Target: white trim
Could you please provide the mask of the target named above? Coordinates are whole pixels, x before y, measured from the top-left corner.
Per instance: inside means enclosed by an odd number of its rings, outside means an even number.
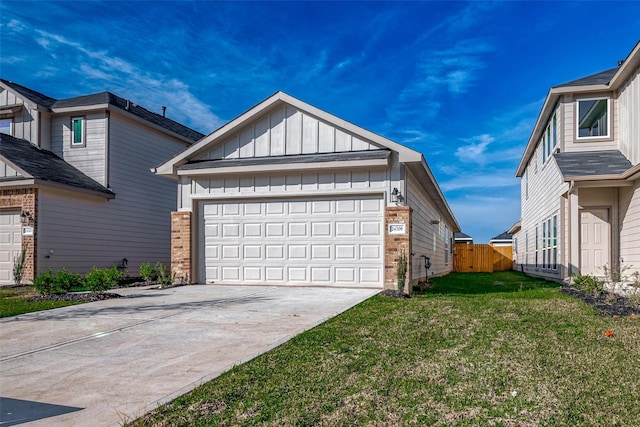
[[[612,138],[613,129],[611,127],[611,119],[612,113],[611,106],[611,97],[605,96],[600,97],[580,98],[574,99],[575,105],[575,135],[576,141],[585,141],[604,140],[608,140]],[[591,101],[598,101],[602,100],[607,100],[607,135],[589,136],[584,136],[582,137],[579,135],[580,131],[580,106],[579,108],[580,102]]]
[[[250,165],[244,166],[215,167],[211,168],[182,170],[177,171],[178,176],[226,175],[231,174],[246,174],[260,172],[287,171],[296,170],[313,170],[332,169],[347,168],[354,169],[359,168],[382,167],[388,167],[388,159],[375,159],[371,160],[363,160],[341,161],[323,162],[275,164]]]
[[[387,192],[378,188],[365,188],[355,191],[352,189],[336,189],[329,191],[317,191],[309,192],[308,190],[292,191],[274,193],[270,192],[266,193],[253,193],[249,194],[245,193],[230,194],[228,193],[216,195],[217,194],[204,194],[191,196],[190,199],[195,202],[209,201],[217,201],[245,199],[248,200],[282,198],[313,198],[331,196],[346,196],[369,195],[373,195],[377,194],[385,196]],[[193,212],[188,208],[178,209],[183,212]],[[386,198],[383,198],[386,206],[387,202]]]

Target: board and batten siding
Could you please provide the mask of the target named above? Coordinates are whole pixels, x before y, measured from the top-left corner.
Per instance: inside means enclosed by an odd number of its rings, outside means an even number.
[[[308,154],[358,151],[381,149],[372,143],[359,138],[317,118],[288,105],[279,107],[265,115],[244,126],[223,142],[217,145],[210,151],[200,156],[195,160],[214,160]]]
[[[23,105],[22,109],[16,113],[12,118],[13,122],[12,136],[18,138],[27,140],[37,145],[39,141],[37,137],[38,133],[38,123],[37,118],[39,114],[36,108],[36,105],[18,96],[9,90],[2,90],[0,93],[0,107],[3,107],[15,105]]]
[[[82,172],[104,186],[108,186],[106,175],[106,161],[107,115],[105,111],[97,113],[72,115],[54,118],[51,131],[52,135],[51,144],[51,151]],[[83,116],[86,118],[85,127],[86,134],[85,137],[86,144],[83,146],[71,147],[71,117]]]
[[[38,270],[66,268],[79,273],[86,272],[93,264],[101,268],[116,265],[125,257],[128,261],[129,274],[137,276],[141,262],[170,262],[170,242],[171,212],[176,210],[177,189],[174,181],[154,174],[149,170],[184,149],[185,145],[161,133],[145,128],[117,114],[111,114],[109,129],[110,140],[109,155],[109,184],[116,197],[111,200],[56,190],[43,190],[39,199]]]
[[[640,67],[636,71],[620,90],[617,101],[618,107],[619,127],[617,135],[617,139],[619,140],[620,150],[634,165],[640,163]]]
[[[406,205],[412,207],[412,251],[414,255],[412,261],[412,279],[419,279],[425,277],[424,259],[422,255],[430,256],[431,266],[428,275],[443,275],[453,270],[453,255],[450,247],[448,257],[445,256],[445,227],[449,229],[449,237],[453,238],[452,225],[444,223],[441,215],[421,186],[417,178],[407,171],[406,176]],[[431,224],[431,220],[438,220],[439,224]]]
[[[603,92],[605,93],[590,94],[586,96],[582,95],[578,98],[568,95],[564,96],[562,101],[562,128],[560,129],[563,140],[563,151],[568,152],[579,152],[588,151],[611,150],[618,149],[617,140],[617,103],[611,93]],[[576,134],[576,118],[577,100],[580,99],[602,98],[610,98],[610,135],[613,134],[613,138],[593,139],[582,139],[578,140]]]

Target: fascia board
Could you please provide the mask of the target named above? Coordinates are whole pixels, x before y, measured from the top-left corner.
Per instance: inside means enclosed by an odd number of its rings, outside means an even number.
[[[27,179],[20,179],[4,181],[0,181],[0,188],[5,189],[9,189],[26,187],[30,187],[35,185],[35,181],[32,177]]]
[[[281,103],[288,104],[347,131],[381,146],[398,152],[400,161],[405,162],[419,161],[423,154],[339,118],[318,108],[297,99],[283,92],[278,92],[205,137],[195,144],[154,169],[156,174],[168,176],[175,176],[177,167],[183,164],[191,157],[206,149],[212,142],[222,138],[255,117],[263,113],[275,105]]]
[[[25,171],[25,170],[16,165],[11,161],[5,157],[1,155],[0,156],[0,160],[11,167],[13,169],[17,172],[24,178],[33,178],[33,176]]]
[[[250,165],[246,166],[234,166],[198,169],[182,170],[178,170],[177,175],[182,176],[223,175],[236,174],[250,174],[266,172],[287,171],[310,170],[342,169],[347,168],[351,170],[363,168],[382,167],[388,167],[388,159],[375,159],[371,160],[336,161],[328,162],[295,163],[281,164]]]
[[[610,83],[610,87],[613,89],[618,89],[632,74],[640,64],[640,40],[639,40],[613,77]]]
[[[106,103],[102,103],[100,104],[96,104],[80,106],[58,107],[54,107],[50,110],[56,114],[65,114],[77,112],[78,113],[88,111],[105,110],[110,108],[110,104]]]

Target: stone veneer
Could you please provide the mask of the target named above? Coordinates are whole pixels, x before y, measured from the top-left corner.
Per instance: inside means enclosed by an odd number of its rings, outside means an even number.
[[[22,245],[26,250],[25,263],[22,280],[27,281],[33,280],[36,269],[36,249],[37,227],[37,189],[33,188],[26,188],[22,189],[14,189],[0,190],[0,210],[5,208],[19,210],[22,212],[29,212],[31,215],[29,222],[23,225],[29,225],[34,227],[34,236],[22,236]]]
[[[411,238],[412,228],[411,224],[412,210],[409,206],[390,206],[385,208],[385,248],[384,271],[385,269],[384,286],[385,289],[398,289],[397,284],[397,268],[399,255],[403,250],[407,258],[407,271],[406,276],[408,280],[405,286],[405,292],[411,293],[411,287],[410,282],[412,267],[411,262],[412,258],[411,253]],[[388,234],[388,225],[393,223],[402,223],[406,224],[406,234]]]
[[[176,278],[173,280],[190,283],[191,267],[191,212],[171,212],[171,273]]]

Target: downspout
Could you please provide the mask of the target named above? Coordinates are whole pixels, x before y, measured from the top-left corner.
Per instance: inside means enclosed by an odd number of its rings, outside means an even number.
[[[568,216],[568,228],[565,232],[568,237],[568,245],[567,249],[568,255],[567,260],[568,258],[567,272],[569,277],[569,281],[571,281],[572,269],[572,262],[574,261],[572,255],[572,244],[573,240],[572,231],[572,211],[571,194],[574,188],[575,183],[574,180],[571,180],[569,189],[567,193],[568,197],[568,205],[569,209]]]

